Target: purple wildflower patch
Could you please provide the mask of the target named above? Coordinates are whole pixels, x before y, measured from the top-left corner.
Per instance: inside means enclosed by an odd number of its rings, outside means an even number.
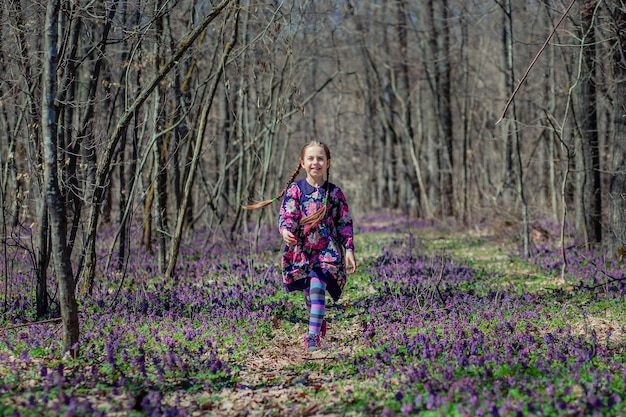
[[[175,278],[162,280],[154,255],[132,247],[126,269],[119,271],[105,265],[112,232],[103,234],[99,251],[99,273],[91,296],[79,292],[81,318],[80,356],[62,358],[59,322],[28,326],[34,311],[33,277],[25,272],[16,273],[10,281],[3,326],[7,329],[0,341],[2,414],[49,415],[151,415],[234,414],[254,405],[253,414],[267,411],[305,413],[325,412],[321,404],[310,405],[313,398],[325,398],[341,411],[377,415],[464,415],[471,416],[548,415],[620,415],[626,410],[623,398],[626,370],[623,345],[614,340],[625,332],[614,323],[601,327],[572,317],[572,293],[532,289],[515,283],[506,270],[481,269],[443,253],[425,256],[428,239],[417,241],[412,233],[445,225],[372,216],[361,229],[361,237],[375,236],[367,249],[376,255],[359,261],[359,272],[347,283],[345,304],[328,304],[329,334],[324,341],[331,353],[316,362],[293,359],[291,339],[300,341],[306,311],[296,294],[284,292],[277,262],[279,239],[274,231],[241,237],[236,241],[220,240],[203,230],[193,231],[183,246]],[[619,280],[605,281],[625,274],[621,266],[609,262],[599,254],[568,247],[568,283],[593,295],[588,302],[623,301],[623,287]],[[526,261],[553,274],[560,270],[559,252],[546,243],[533,249],[533,256]],[[15,270],[28,271],[28,259],[17,250],[10,259]],[[471,244],[498,244],[487,235]],[[601,292],[591,287],[604,282]]]

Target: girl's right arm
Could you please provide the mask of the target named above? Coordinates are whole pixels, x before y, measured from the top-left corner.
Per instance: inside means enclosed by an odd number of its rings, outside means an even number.
[[[349,269],[348,270],[352,273],[356,272],[357,267],[356,260],[355,258],[353,249],[346,251],[346,264]]]
[[[299,201],[300,201],[299,187],[293,182],[286,191],[281,205],[278,221],[279,230],[284,241],[289,245],[295,244],[297,241],[294,234],[299,224],[301,214]]]
[[[287,245],[292,246],[296,244],[297,243],[297,239],[295,235],[287,229],[283,229],[281,233],[282,237],[284,241]]]
[[[335,221],[341,245],[348,251],[354,251],[353,224],[352,217],[345,196],[341,190],[337,187],[335,190],[336,195],[334,199],[337,205],[337,211]]]

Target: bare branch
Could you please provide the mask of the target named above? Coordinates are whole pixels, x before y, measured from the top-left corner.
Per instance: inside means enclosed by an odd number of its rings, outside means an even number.
[[[504,118],[508,110],[521,86],[524,82],[540,56],[546,48],[548,44],[554,35],[557,29],[562,22],[569,13],[569,12],[575,3],[576,0],[572,0],[571,2],[565,11],[561,16],[559,20],[530,64],[511,96],[506,104],[504,109],[500,117],[494,125],[498,125]]]

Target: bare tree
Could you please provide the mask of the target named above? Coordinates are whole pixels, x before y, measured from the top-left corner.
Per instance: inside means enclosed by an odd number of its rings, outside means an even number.
[[[169,229],[167,212],[168,200],[168,171],[166,165],[168,157],[168,148],[164,138],[166,128],[165,124],[166,116],[163,114],[165,110],[165,87],[160,83],[155,89],[152,96],[153,104],[153,147],[153,166],[152,179],[154,183],[155,196],[154,215],[158,245],[158,259],[159,271],[163,274],[166,270]],[[153,45],[154,49],[152,55],[154,62],[154,68],[158,71],[163,62],[163,17],[161,11],[165,4],[161,1],[156,1],[154,5],[154,11],[155,41]]]
[[[231,0],[224,0],[214,7],[211,12],[205,16],[204,20],[187,35],[180,43],[170,59],[161,67],[156,75],[140,93],[122,115],[114,129],[103,153],[96,177],[95,191],[88,221],[85,251],[86,255],[85,275],[87,288],[92,287],[95,277],[96,259],[95,246],[98,227],[99,206],[102,201],[108,178],[112,159],[120,139],[125,132],[132,118],[145,102],[157,86],[176,65],[185,52],[189,49],[211,22],[216,19],[229,4]]]
[[[506,144],[504,158],[506,160],[504,176],[504,191],[505,201],[507,200],[508,188],[514,186],[508,182],[516,181],[517,194],[522,207],[523,245],[524,254],[529,255],[529,220],[528,207],[525,196],[524,172],[522,160],[522,153],[520,135],[519,129],[515,126],[518,121],[517,107],[514,101],[512,104],[513,125],[506,125],[503,131],[504,139]],[[513,13],[511,0],[503,0],[502,2],[496,1],[502,9],[504,18],[503,42],[505,62],[506,64],[505,83],[510,94],[513,95],[515,91],[514,81],[515,77],[515,70],[513,48]],[[515,158],[515,169],[513,163],[513,158]]]
[[[609,226],[611,237],[610,242],[611,254],[615,259],[623,260],[626,255],[626,116],[626,65],[626,8],[622,5],[615,5],[611,10],[614,35],[612,60],[615,89],[613,93],[613,143],[614,147],[612,162],[612,171],[610,180],[609,199]]]
[[[194,153],[192,157],[183,192],[182,204],[178,210],[176,220],[176,227],[169,256],[169,262],[165,274],[166,278],[171,278],[174,273],[177,261],[179,248],[187,209],[187,205],[194,181],[196,177],[196,172],[203,146],[206,125],[209,112],[213,104],[215,93],[220,82],[227,60],[235,45],[238,39],[239,0],[236,0],[234,4],[234,15],[232,24],[233,28],[232,36],[225,44],[219,60],[214,60],[217,62],[215,70],[211,72],[213,76],[205,103],[202,108],[201,119],[194,146]],[[225,24],[230,22],[231,13],[229,13],[225,20]],[[218,54],[218,48],[216,48],[216,58]]]
[[[77,346],[79,334],[78,307],[74,292],[75,284],[66,236],[66,228],[67,220],[65,210],[65,202],[59,186],[57,146],[57,122],[58,104],[56,100],[57,90],[57,78],[58,52],[57,48],[58,36],[58,17],[61,4],[60,0],[48,2],[45,25],[44,38],[44,60],[42,114],[42,129],[44,160],[44,181],[46,193],[46,200],[49,208],[52,252],[56,274],[59,282],[59,294],[62,320],[63,324],[63,350],[77,352]]]
[[[438,152],[440,173],[441,216],[451,216],[455,215],[454,198],[454,186],[453,179],[454,175],[452,102],[451,89],[451,74],[449,0],[443,0],[437,3],[437,8],[432,0],[428,0],[428,7],[431,26],[431,42],[434,78],[434,94],[441,135],[441,141]]]
[[[134,243],[129,233],[143,205],[143,243],[169,277],[174,271],[178,249],[190,227],[206,227],[224,238],[276,222],[273,210],[242,212],[241,203],[277,195],[297,163],[292,157],[308,139],[325,140],[333,150],[333,177],[355,203],[355,210],[389,209],[426,218],[453,216],[468,223],[502,216],[522,228],[578,204],[578,222],[591,243],[615,235],[604,199],[619,194],[619,161],[614,169],[609,160],[620,155],[618,116],[618,93],[620,76],[601,72],[615,65],[615,30],[609,24],[619,8],[616,2],[592,1],[581,3],[584,14],[566,19],[516,94],[510,118],[497,127],[494,122],[519,73],[565,9],[562,1],[549,0],[476,2],[430,0],[386,2],[375,0],[335,2],[286,0],[261,6],[224,0],[217,2],[134,2],[61,2],[58,17],[59,32],[56,111],[58,179],[67,220],[66,243],[75,276],[84,278],[84,290],[92,288],[96,275],[96,237],[106,229],[100,226],[117,215],[120,223],[108,248],[111,260],[117,244],[117,268],[123,269]],[[33,257],[38,315],[50,314],[48,289],[52,210],[43,190],[41,134],[41,64],[44,14],[39,1],[25,0],[2,2],[0,18],[12,28],[0,34],[1,100],[0,128],[9,138],[0,145],[4,237],[16,226],[33,224]],[[226,51],[222,28],[239,37],[221,67],[217,66]],[[608,177],[613,174],[613,188],[609,190]]]
[[[596,87],[596,42],[595,29],[596,10],[600,3],[593,0],[586,0],[582,5],[580,17],[581,58],[582,60],[580,80],[580,106],[576,118],[580,132],[576,137],[577,141],[576,152],[577,179],[576,216],[576,224],[580,235],[586,244],[601,242],[602,238],[601,216],[602,206],[600,172],[600,165],[598,115],[598,105]]]

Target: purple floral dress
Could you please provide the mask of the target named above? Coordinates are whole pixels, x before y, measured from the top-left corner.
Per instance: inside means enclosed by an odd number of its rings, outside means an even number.
[[[299,224],[300,219],[315,212],[322,204],[325,191],[324,187],[317,188],[309,184],[304,178],[290,185],[286,191],[280,210],[278,222],[280,232],[286,229],[295,234],[298,240],[297,244],[293,246],[283,245],[282,268],[283,281],[288,291],[306,289],[309,285],[309,278],[312,273],[317,275],[327,283],[327,289],[332,298],[337,302],[346,283],[345,250],[354,250],[352,219],[346,199],[340,188],[330,183],[329,203],[327,212],[324,218],[317,227],[307,230]]]

